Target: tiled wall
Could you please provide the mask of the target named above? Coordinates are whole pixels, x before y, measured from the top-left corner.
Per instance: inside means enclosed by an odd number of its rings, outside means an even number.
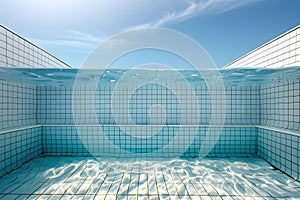
[[[13,83],[8,82],[0,80],[0,132],[4,130],[8,130],[14,128],[18,128],[23,126],[34,125],[36,124],[36,86],[23,84]]]
[[[261,124],[273,127],[286,129],[291,130],[300,131],[300,79],[294,79],[287,81],[282,81],[271,84],[268,84],[261,86],[260,94],[261,96]]]
[[[259,67],[264,68],[278,68],[290,66],[300,66],[300,26],[298,26],[293,29],[276,38],[256,49],[252,51],[244,56],[225,66],[225,68],[236,68],[240,67],[255,68]]]
[[[31,43],[13,32],[4,27],[0,25],[0,67],[7,67],[30,68],[70,68],[70,66],[65,63],[47,52]]]
[[[281,170],[295,178],[300,179],[300,134],[291,133],[287,132],[283,132],[279,130],[267,128],[258,128],[258,156],[262,157],[273,165],[277,168]]]
[[[45,155],[54,156],[88,156],[90,155],[88,151],[85,147],[81,140],[80,136],[77,134],[77,130],[75,126],[43,126],[42,128],[43,136],[42,143],[43,151]],[[86,132],[92,137],[92,128],[85,128],[89,131]]]
[[[13,83],[0,80],[0,176],[1,176],[12,170],[17,168],[26,162],[42,153],[41,143],[42,145],[42,136],[41,127],[36,127],[36,110],[37,106],[36,97],[36,86],[16,83]]]
[[[198,156],[201,147],[206,149],[201,153],[207,153],[210,148],[210,144],[214,144],[214,137],[219,139],[208,156],[220,157],[229,156],[243,156],[256,155],[257,151],[257,136],[255,127],[225,127],[217,138],[219,128],[197,127],[185,126],[164,126],[161,130],[156,126],[144,126],[140,127],[132,126],[126,126],[124,131],[117,126],[111,125],[101,126],[102,135],[97,126],[79,126],[80,132],[78,134],[75,126],[43,126],[43,150],[46,155],[55,156],[86,156],[90,155],[89,150],[95,155],[121,156],[127,153],[153,153],[157,156],[170,156],[182,153],[187,156]],[[174,137],[181,134],[192,145],[186,145],[186,141],[180,140],[177,141]],[[166,149],[163,148],[175,141],[175,144]],[[207,133],[210,133],[210,137],[205,137]],[[155,153],[163,149],[163,153]],[[203,141],[206,141],[204,146]]]
[[[15,130],[16,131],[0,132],[0,177],[14,169],[20,167],[24,163],[36,157],[42,153],[42,136],[41,127],[33,127]]]
[[[211,113],[210,93],[205,86],[199,85],[194,88],[200,108],[200,127],[195,136],[191,134],[191,127],[195,122],[192,116],[193,112],[180,124],[180,107],[188,107],[188,105],[180,105],[176,96],[164,86],[154,84],[142,86],[132,94],[128,102],[129,115],[136,124],[143,125],[152,124],[151,120],[161,122],[161,118],[165,115],[168,123],[158,134],[145,139],[131,136],[115,125],[115,118],[111,111],[111,95],[114,90],[110,87],[98,87],[95,100],[91,98],[91,87],[84,86],[79,90],[80,96],[80,104],[84,105],[80,111],[82,117],[80,122],[83,135],[79,135],[73,122],[72,103],[73,86],[34,86],[0,81],[1,120],[0,147],[1,174],[12,169],[31,158],[42,153],[46,155],[59,156],[63,155],[74,156],[86,156],[90,154],[80,139],[85,139],[95,152],[101,154],[106,153],[110,154],[111,149],[107,145],[103,139],[99,138],[99,133],[95,126],[89,126],[97,123],[90,116],[93,102],[94,103],[98,122],[105,124],[103,128],[105,134],[111,142],[126,152],[151,152],[159,149],[172,138],[178,129],[178,125],[182,125],[187,138],[194,137],[192,144],[184,154],[192,156],[197,155],[202,144],[210,121]],[[294,177],[299,177],[299,141],[299,79],[293,79],[285,82],[277,82],[260,86],[226,86],[227,110],[225,125],[219,139],[209,155],[214,156],[243,155],[257,154],[262,157],[280,169]],[[165,108],[165,112],[159,109],[149,117],[150,107],[158,104]],[[175,153],[180,150],[181,146],[175,145],[168,153]],[[147,134],[151,133],[155,126],[149,126],[147,130],[139,132]],[[185,103],[190,104],[189,96],[185,96]],[[136,127],[129,125],[126,130],[131,131]],[[121,91],[117,91],[116,97],[122,98]],[[184,88],[178,87],[177,92],[184,92]],[[126,109],[118,111],[123,115]],[[275,127],[279,129],[275,131],[269,129]],[[42,126],[38,128],[33,128],[37,124]],[[25,130],[16,130],[24,126]],[[18,158],[24,156],[24,160]],[[121,124],[126,124],[126,120]],[[209,145],[213,141],[208,141]],[[22,154],[18,152],[27,152]]]
[[[186,88],[177,88],[176,91],[185,97],[182,105],[176,95],[166,87],[156,84],[147,84],[135,91],[130,97],[128,103],[128,108],[115,104],[119,113],[114,113],[125,117],[119,119],[118,123],[123,124],[129,124],[129,117],[135,124],[152,124],[156,122],[162,122],[164,117],[166,117],[166,124],[170,125],[189,124],[196,124],[195,112],[191,106],[191,101],[189,96],[184,94]],[[73,87],[69,86],[38,86],[37,97],[38,104],[37,113],[37,124],[74,124],[72,112],[72,95]],[[260,115],[259,86],[226,86],[227,110],[225,124],[230,125],[256,125],[260,124]],[[102,124],[115,124],[116,115],[112,115],[112,102],[118,102],[117,100],[112,101],[112,93],[116,92],[116,97],[121,99],[126,95],[126,91],[113,91],[112,87],[98,87],[96,92],[95,99],[92,98],[91,87],[82,86],[80,90],[80,103],[84,106],[79,106],[81,115],[80,124],[92,124],[96,123],[92,119],[92,115],[94,107],[85,107],[94,103],[98,122]],[[200,119],[200,124],[205,125],[210,124],[211,116],[211,103],[210,94],[205,86],[197,86],[195,89],[196,97],[198,101]],[[160,105],[163,109],[154,110],[150,117],[150,107]],[[186,109],[188,114],[186,118],[182,118],[181,111],[182,107]],[[126,114],[129,109],[129,115]]]
[[[300,87],[300,78],[283,81],[281,80],[273,83],[262,85],[260,91],[261,97],[261,126],[258,130],[258,155],[266,160],[279,169],[296,178],[300,179],[300,97],[299,93]]]
[[[255,85],[246,85],[242,86],[231,86],[226,87],[227,110],[226,115],[226,119],[225,124],[230,125],[235,125],[239,124],[248,125],[256,125],[260,124],[260,105],[259,86]]]

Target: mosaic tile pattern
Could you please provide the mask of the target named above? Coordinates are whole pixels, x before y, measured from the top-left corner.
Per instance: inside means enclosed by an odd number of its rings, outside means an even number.
[[[299,142],[299,92],[300,84],[299,79],[292,79],[288,81],[256,86],[252,85],[226,86],[227,100],[227,113],[225,123],[226,125],[218,141],[209,156],[219,157],[255,155],[258,150],[258,155],[293,177],[298,178],[300,173],[299,166]],[[0,157],[3,175],[35,156],[28,156],[22,159],[23,154],[19,153],[19,146],[24,144],[19,141],[19,130],[40,124],[41,128],[37,131],[33,129],[33,133],[39,132],[38,140],[41,147],[29,155],[38,155],[43,152],[47,155],[58,156],[86,156],[90,155],[73,125],[72,106],[72,86],[37,86],[0,81],[0,128],[1,146]],[[141,87],[133,94],[129,102],[130,117],[139,125],[152,125],[151,119],[160,122],[164,112],[156,112],[150,117],[149,108],[158,104],[165,108],[168,125],[159,133],[153,137],[150,133],[156,128],[149,126],[145,132],[141,129],[131,126],[127,126],[126,132],[139,132],[146,134],[146,138],[133,137],[120,129],[115,123],[114,117],[111,112],[111,101],[112,87],[99,87],[96,92],[96,99],[90,99],[91,87],[82,86],[82,104],[87,106],[82,110],[82,121],[83,137],[93,149],[93,153],[100,155],[113,153],[120,157],[121,153],[110,149],[93,125],[99,122],[104,124],[103,129],[110,142],[126,152],[137,153],[147,153],[159,149],[170,141],[179,129],[175,126],[180,122],[179,105],[175,96],[164,86],[154,84]],[[186,138],[195,137],[189,148],[182,152],[185,157],[196,157],[203,142],[207,126],[210,122],[211,110],[210,96],[206,86],[196,85],[195,92],[201,109],[200,124],[203,124],[195,136],[191,132],[194,123],[192,115],[182,124],[189,124],[183,128]],[[90,112],[89,105],[95,101],[98,122],[93,122],[89,117]],[[169,156],[183,149],[181,144],[177,144],[165,154]],[[274,127],[280,129],[275,131],[269,129]],[[25,135],[30,135],[32,131],[28,131]]]
[[[36,100],[36,87],[32,85],[21,84],[15,83],[11,83],[4,81],[0,80],[0,132],[4,130],[8,130],[14,128],[18,128],[23,126],[34,125],[36,124],[36,107],[37,109]]]
[[[185,104],[181,106],[175,95],[167,88],[161,85],[155,84],[147,84],[133,92],[129,100],[128,106],[123,109],[119,109],[117,114],[122,115],[129,110],[128,114],[117,123],[122,124],[131,124],[129,118],[135,123],[140,125],[155,124],[160,124],[160,122],[166,122],[167,125],[181,125],[196,124],[195,111],[189,105],[191,104],[189,95],[185,95]],[[73,86],[38,86],[37,97],[37,119],[39,124],[74,124],[72,108],[72,98]],[[259,86],[226,86],[226,93],[227,103],[226,107],[227,111],[225,122],[228,125],[256,125],[260,124],[260,107]],[[81,115],[80,123],[85,125],[90,124],[116,124],[115,117],[112,112],[112,94],[116,94],[121,100],[126,91],[116,91],[111,87],[98,86],[94,100],[92,97],[92,88],[88,86],[82,86],[79,91],[82,96],[80,103],[82,105],[78,111]],[[210,94],[205,86],[200,85],[195,88],[195,92],[199,106],[200,124],[205,125],[210,125],[212,112]],[[187,117],[182,120],[181,109],[183,107],[187,109]],[[178,87],[176,91],[180,94],[184,95],[187,89]],[[162,109],[154,110],[151,116],[150,107],[159,105]],[[96,110],[97,122],[92,119],[94,110]],[[165,116],[166,120],[162,120]]]
[[[13,32],[4,27],[0,25],[0,67],[7,67],[30,68],[71,68],[67,64],[52,55],[40,48],[21,37]]]
[[[80,198],[89,199],[276,199],[298,199],[300,192],[300,183],[283,174],[279,171],[274,169],[262,159],[250,157],[249,158],[211,159],[200,160],[196,159],[158,160],[154,158],[145,159],[124,160],[120,159],[110,160],[105,159],[56,157],[48,157],[34,159],[20,168],[1,178],[0,179],[0,199],[22,199],[26,198],[31,199],[76,199]]]
[[[282,81],[271,84],[268,84],[261,86],[260,95],[261,93],[261,125],[264,125],[272,127],[288,129],[289,130],[299,131],[300,129],[300,78],[287,81]]]
[[[134,156],[145,153],[154,153],[162,149],[175,140],[175,136],[182,135],[182,140],[159,153],[154,155],[162,157],[176,155],[182,152],[183,156],[192,157],[198,156],[202,147],[202,153],[208,153],[211,150],[208,156],[220,157],[237,156],[256,155],[257,151],[257,131],[255,127],[224,127],[218,138],[219,128],[211,128],[209,133],[210,137],[205,137],[208,132],[208,127],[179,126],[164,126],[162,129],[158,126],[143,126],[139,127],[133,126],[125,126],[126,130],[122,130],[120,127],[113,125],[102,126],[100,130],[98,126],[82,126],[78,127],[72,126],[43,126],[43,150],[45,155],[58,156],[90,156],[89,150],[94,155],[101,156],[105,154],[109,156],[125,156],[132,153]],[[212,151],[209,144],[214,144]],[[81,129],[79,133],[76,128]],[[111,144],[116,145],[111,147]],[[189,142],[187,147],[187,141]]]
[[[300,180],[300,134],[296,134],[292,132],[283,132],[279,130],[260,127],[262,128],[258,128],[258,156],[263,158],[277,168],[297,179]]]
[[[235,68],[240,67],[251,68],[255,67],[266,68],[276,68],[294,66],[300,66],[300,26],[298,26],[281,35],[252,51],[229,64],[224,67],[227,68]]]
[[[12,170],[16,169],[26,162],[38,156],[42,153],[42,134],[40,125],[35,127],[31,127],[23,128],[18,130],[7,132],[0,132],[0,177]]]
[[[292,79],[288,81],[279,81],[272,83],[262,85],[260,90],[261,112],[261,126],[258,130],[258,156],[260,156],[273,165],[291,176],[300,180],[300,112],[300,78],[296,79]]]

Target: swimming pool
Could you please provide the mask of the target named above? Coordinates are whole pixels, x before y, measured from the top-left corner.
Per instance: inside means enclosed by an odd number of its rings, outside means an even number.
[[[166,199],[245,199],[300,198],[300,147],[299,97],[300,79],[300,69],[295,67],[284,69],[235,69],[218,71],[219,77],[214,77],[215,72],[211,70],[203,71],[203,75],[193,70],[165,70],[134,69],[130,70],[112,69],[101,71],[101,77],[97,77],[99,70],[81,70],[84,76],[78,77],[79,69],[22,69],[2,68],[0,78],[1,103],[0,138],[0,198],[40,199],[55,198],[113,199],[117,198]],[[216,78],[221,78],[223,85],[214,84]],[[97,82],[96,86],[90,83]]]

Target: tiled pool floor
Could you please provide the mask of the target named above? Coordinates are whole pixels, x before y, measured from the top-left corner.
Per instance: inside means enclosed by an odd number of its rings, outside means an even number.
[[[281,199],[300,199],[300,183],[294,180],[277,170],[272,169],[272,167],[262,159],[253,157],[248,158],[212,159],[173,159],[175,160],[126,158],[114,159],[102,158],[98,159],[92,158],[66,157],[41,157],[33,160],[25,164],[20,168],[0,178],[0,199],[96,199],[272,199],[276,198]]]

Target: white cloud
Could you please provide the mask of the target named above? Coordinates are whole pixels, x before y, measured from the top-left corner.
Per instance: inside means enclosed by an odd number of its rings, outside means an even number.
[[[159,19],[158,20],[143,24],[138,26],[138,27],[149,26],[163,26],[170,23],[177,23],[191,18],[198,15],[218,15],[232,10],[245,5],[259,1],[260,0],[197,0],[189,0],[191,1],[186,1],[186,6],[179,10],[174,10],[170,12],[169,12]]]
[[[96,37],[92,35],[78,31],[74,31],[66,30],[68,31],[64,31],[63,38],[65,39],[45,39],[29,38],[29,40],[41,46],[48,45],[57,45],[70,47],[74,47],[89,51],[94,48],[98,44],[102,42],[107,38],[103,37]]]
[[[65,31],[69,34],[69,37],[76,40],[83,41],[90,43],[94,43],[95,42],[99,43],[103,41],[106,38],[104,37],[96,37],[92,35],[78,31],[74,31],[68,30],[69,31]]]
[[[45,0],[41,1],[29,0],[20,1],[16,0],[0,1],[0,8],[2,8],[0,15],[0,21],[9,28],[42,47],[46,49],[55,47],[64,48],[66,53],[75,50],[87,53],[107,38],[122,31],[134,28],[149,27],[162,27],[167,25],[181,22],[199,15],[217,15],[260,0],[153,0],[149,1],[145,0],[112,0],[108,1],[88,0],[61,1],[57,0]]]
[[[148,9],[139,4],[138,6],[142,11],[136,13],[133,18],[140,18],[142,20],[136,21],[137,25],[132,26],[124,24],[120,26],[118,31],[123,31],[128,30],[133,28],[152,27],[162,27],[168,24],[172,24],[184,21],[193,17],[201,15],[218,15],[235,9],[242,6],[259,1],[260,0],[184,0],[179,2],[175,0],[176,1],[160,1],[163,5],[159,6],[161,10],[159,12],[155,11],[155,16],[147,16],[144,20],[149,20],[144,24],[143,17],[137,16],[142,13],[143,9]],[[47,44],[60,45],[66,46],[75,47],[87,50],[91,50],[106,39],[110,37],[109,35],[107,36],[97,37],[90,34],[85,33],[81,31],[67,30],[63,36],[67,39],[49,40],[42,40],[32,39],[39,43]],[[155,5],[158,1],[153,1]],[[134,2],[137,4],[139,2]],[[157,15],[159,16],[157,19]]]
[[[75,46],[84,44],[89,46],[91,44],[97,44],[107,37],[98,37],[99,34],[110,36],[119,32],[132,28],[150,26],[160,27],[172,23],[178,23],[198,15],[217,14],[224,13],[244,5],[260,1],[258,0],[153,0],[149,1],[135,0],[112,0],[108,1],[86,0],[63,1],[55,0],[46,0],[42,1],[26,0],[22,1],[14,0],[8,1],[0,1],[0,7],[4,8],[0,15],[0,21],[6,22],[12,26],[11,28],[16,29],[21,31],[21,35],[27,35],[32,38],[37,38],[60,45],[66,45]],[[72,31],[63,31],[66,29]]]

